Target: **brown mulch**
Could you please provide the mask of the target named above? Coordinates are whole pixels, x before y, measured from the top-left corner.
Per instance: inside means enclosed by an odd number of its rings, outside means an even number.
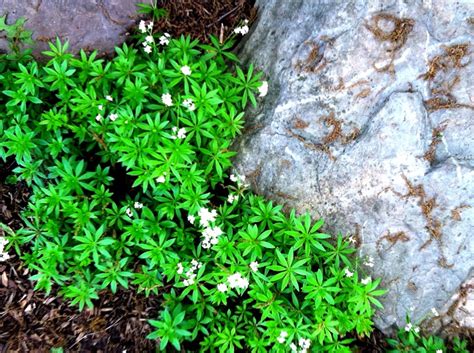
[[[232,34],[235,27],[240,26],[245,19],[249,20],[249,27],[255,19],[257,14],[257,10],[254,6],[256,0],[158,0],[158,7],[167,10],[168,16],[157,21],[155,28],[156,32],[166,32],[171,34],[175,38],[181,35],[189,35],[193,38],[197,38],[203,42],[209,42],[209,35],[214,35],[219,38],[226,39]]]

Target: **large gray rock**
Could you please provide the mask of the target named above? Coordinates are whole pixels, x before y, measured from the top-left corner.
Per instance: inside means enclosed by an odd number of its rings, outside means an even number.
[[[360,255],[374,257],[374,267],[362,266],[364,272],[383,279],[382,285],[390,291],[383,299],[385,308],[376,318],[376,325],[386,332],[396,326],[404,326],[407,312],[415,323],[424,320],[426,327],[440,329],[439,325],[428,325],[432,308],[455,319],[450,299],[474,274],[474,238],[471,233],[474,225],[474,70],[472,47],[474,36],[474,4],[471,0],[457,1],[364,1],[269,0],[256,2],[260,9],[259,17],[241,51],[244,60],[254,63],[267,74],[270,88],[260,110],[254,112],[243,138],[237,144],[236,170],[250,179],[255,190],[300,211],[309,211],[315,218],[324,217],[328,231],[352,234],[357,240]],[[463,327],[472,330],[473,320],[462,320]],[[474,315],[471,304],[467,317]]]
[[[27,18],[26,28],[33,31],[33,36],[37,43],[36,53],[48,48],[46,41],[54,41],[58,36],[62,41],[69,40],[71,51],[76,52],[81,48],[98,49],[108,52],[112,51],[115,46],[124,41],[127,27],[133,24],[137,14],[136,0],[0,0],[0,15],[8,14],[8,24],[20,17]],[[0,47],[6,48],[5,40],[0,39]]]

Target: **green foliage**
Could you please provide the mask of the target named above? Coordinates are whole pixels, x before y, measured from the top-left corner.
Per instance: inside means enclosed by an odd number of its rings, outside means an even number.
[[[340,235],[333,240],[321,230],[322,220],[313,222],[308,215],[285,214],[279,206],[247,191],[245,181],[228,173],[235,152],[230,150],[231,143],[243,128],[243,111],[249,103],[256,105],[262,75],[251,66],[246,71],[240,68],[237,58],[230,51],[232,41],[221,44],[215,37],[206,46],[187,37],[172,39],[155,35],[152,41],[149,24],[143,24],[138,46],[123,44],[112,60],[98,59],[97,52],[70,55],[67,43],[50,43],[49,61],[43,65],[24,59],[10,62],[0,78],[1,91],[0,160],[16,160],[16,176],[31,186],[32,194],[28,208],[22,213],[26,227],[9,236],[10,244],[34,272],[35,289],[50,292],[53,284],[59,286],[61,294],[81,309],[92,306],[104,290],[115,292],[132,287],[141,292],[164,296],[160,320],[150,320],[154,330],[148,337],[157,340],[161,350],[180,349],[186,342],[194,341],[200,351],[229,352],[246,349],[252,352],[286,351],[290,344],[311,344],[311,351],[348,351],[352,337],[371,334],[374,307],[382,307],[376,298],[385,292],[377,288],[380,280],[363,279],[353,259],[354,250]]]
[[[452,342],[452,349],[449,349],[442,338],[435,336],[426,336],[421,333],[419,328],[412,325],[407,318],[407,327],[399,329],[397,336],[394,338],[387,339],[387,341],[390,346],[388,352],[392,353],[405,352],[430,353],[442,353],[446,352],[463,353],[468,353],[469,351],[467,347],[468,342],[466,340],[462,340],[456,337]]]

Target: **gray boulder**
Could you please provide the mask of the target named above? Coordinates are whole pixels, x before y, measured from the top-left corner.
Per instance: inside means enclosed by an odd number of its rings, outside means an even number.
[[[474,238],[471,233],[474,225],[474,69],[472,44],[474,40],[474,5],[472,1],[364,1],[268,0],[258,2],[260,14],[240,52],[245,61],[254,63],[268,76],[269,92],[258,110],[251,113],[246,131],[237,143],[236,171],[250,179],[254,190],[301,212],[308,211],[316,218],[324,218],[327,230],[352,236],[365,263],[361,268],[366,273],[383,279],[382,285],[390,291],[382,300],[385,308],[376,316],[376,325],[385,332],[405,325],[406,314],[433,332],[458,325],[473,330],[473,320],[460,320],[453,308],[453,301],[468,284],[474,273]],[[472,302],[467,307],[467,317],[474,317]],[[435,318],[432,307],[442,315]]]
[[[37,44],[35,51],[37,53],[48,48],[47,41],[53,41],[58,37],[63,41],[68,40],[70,44],[70,49],[75,52],[82,48],[97,49],[107,52],[113,51],[114,46],[123,42],[127,33],[126,28],[130,26],[135,22],[137,10],[136,6],[137,0],[58,0],[0,0],[0,15],[8,14],[8,23],[13,23],[18,17],[25,17],[27,21],[25,27],[33,32],[33,37]],[[0,48],[6,48],[6,43],[4,39],[0,39]]]

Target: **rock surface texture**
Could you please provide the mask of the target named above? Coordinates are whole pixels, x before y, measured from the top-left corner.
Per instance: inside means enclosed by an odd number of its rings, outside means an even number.
[[[268,75],[269,93],[259,111],[255,111],[242,138],[237,144],[236,170],[250,179],[255,190],[302,212],[309,211],[315,218],[324,217],[328,231],[352,235],[363,257],[373,257],[373,266],[362,265],[364,271],[383,279],[383,286],[390,290],[383,300],[386,309],[375,318],[377,326],[387,332],[396,326],[404,326],[407,313],[416,324],[424,319],[424,325],[433,331],[451,329],[474,329],[472,304],[462,306],[464,320],[453,308],[453,300],[470,285],[474,272],[474,111],[474,3],[470,1],[367,1],[267,0],[257,2],[260,14],[241,50],[243,59],[254,63]],[[435,308],[442,316],[434,319],[431,308]]]
[[[35,53],[48,48],[47,41],[54,41],[57,36],[63,41],[68,40],[72,51],[76,52],[81,48],[101,49],[108,52],[112,51],[115,44],[123,42],[127,27],[135,22],[137,0],[20,0],[0,0],[0,15],[8,14],[8,23],[12,23],[16,18],[23,17],[28,19],[25,27],[33,31],[33,37],[38,44]],[[0,38],[0,48],[6,48],[6,42]]]

